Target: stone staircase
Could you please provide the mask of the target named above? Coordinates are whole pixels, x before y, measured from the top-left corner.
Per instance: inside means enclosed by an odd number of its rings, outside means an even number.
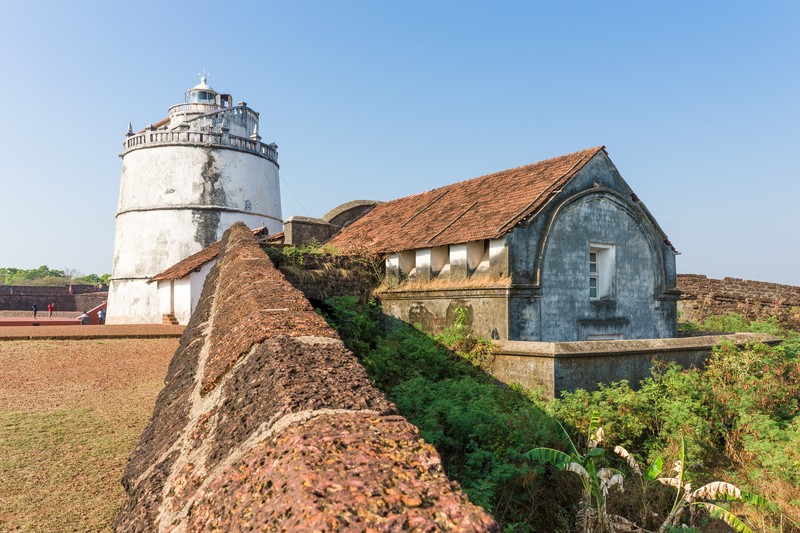
[[[162,324],[165,325],[179,325],[179,323],[177,319],[174,314],[170,313],[168,314],[163,314],[162,317]]]

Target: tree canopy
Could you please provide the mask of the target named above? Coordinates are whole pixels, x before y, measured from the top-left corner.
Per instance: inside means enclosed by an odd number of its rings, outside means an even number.
[[[57,270],[49,268],[46,264],[34,269],[23,269],[11,267],[0,267],[0,285],[16,286],[25,285],[53,285],[76,284],[95,284],[102,283],[107,284],[111,274],[104,274],[100,276],[96,274],[82,275],[78,272],[69,269],[65,270]]]

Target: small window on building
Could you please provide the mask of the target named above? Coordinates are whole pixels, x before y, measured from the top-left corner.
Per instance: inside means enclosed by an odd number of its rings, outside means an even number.
[[[615,246],[610,244],[591,243],[589,251],[588,274],[589,296],[591,300],[609,299],[613,296],[615,264]]]

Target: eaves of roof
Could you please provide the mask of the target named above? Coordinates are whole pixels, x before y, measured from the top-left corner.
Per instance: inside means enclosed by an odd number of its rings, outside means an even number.
[[[196,253],[191,255],[186,258],[154,276],[147,281],[148,284],[154,282],[182,279],[200,268],[208,262],[216,258],[220,251],[221,241],[217,241]],[[277,238],[283,238],[283,232],[276,234],[265,236],[266,230],[266,226],[252,230],[253,235],[257,237],[265,237],[268,242]]]

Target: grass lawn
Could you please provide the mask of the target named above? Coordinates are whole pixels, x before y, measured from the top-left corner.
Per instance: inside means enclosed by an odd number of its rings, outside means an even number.
[[[152,412],[155,397],[162,387],[167,365],[178,344],[178,338],[170,339],[36,340],[0,341],[0,530],[49,531],[108,531],[125,496],[119,481],[130,453]]]

